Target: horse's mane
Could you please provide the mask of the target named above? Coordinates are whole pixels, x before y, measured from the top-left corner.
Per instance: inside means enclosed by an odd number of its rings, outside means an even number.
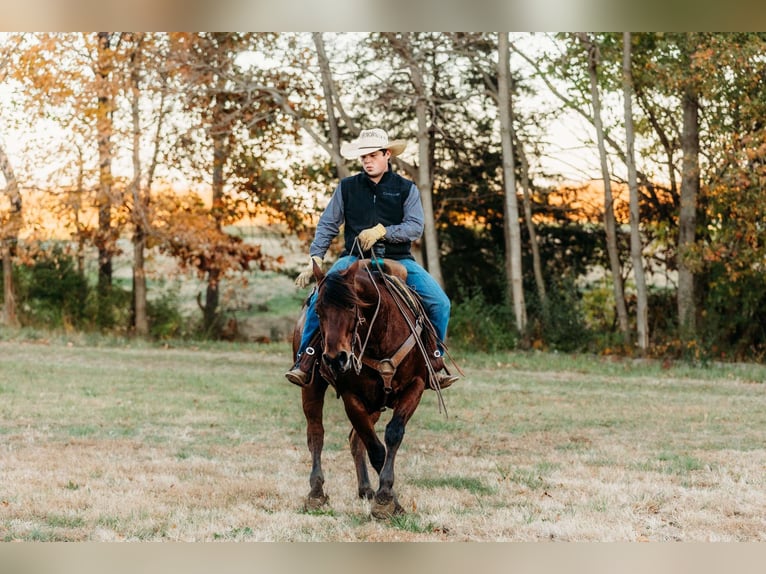
[[[335,272],[327,274],[323,280],[322,288],[320,292],[322,303],[329,306],[340,308],[352,308],[360,303],[358,296],[352,282],[348,276],[348,270],[340,272]]]
[[[377,298],[371,301],[369,293],[366,297],[360,297],[355,284],[355,277],[359,276],[364,282],[378,282],[377,273],[371,273],[365,268],[358,268],[354,267],[338,272],[328,273],[323,280],[323,288],[319,294],[322,304],[327,306],[350,309],[356,306],[363,308],[369,307],[377,303]],[[376,289],[376,293],[385,295],[385,289]]]

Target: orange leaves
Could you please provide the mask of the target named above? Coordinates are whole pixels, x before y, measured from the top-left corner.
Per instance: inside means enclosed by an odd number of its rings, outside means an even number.
[[[712,47],[705,47],[707,48],[700,49],[693,53],[691,57],[691,61],[692,67],[699,68],[704,68],[710,65],[714,61],[716,54]]]
[[[753,161],[758,159],[762,159],[766,158],[766,141],[755,147],[749,147],[744,150],[746,156],[749,161]]]
[[[233,271],[246,271],[256,262],[262,270],[266,265],[266,261],[259,245],[245,243],[242,239],[228,234],[220,229],[215,219],[198,196],[191,194],[186,196],[173,196],[165,195],[159,198],[153,208],[152,226],[149,232],[150,243],[159,247],[160,250],[176,258],[183,269],[193,269],[202,277],[211,273],[217,277]]]

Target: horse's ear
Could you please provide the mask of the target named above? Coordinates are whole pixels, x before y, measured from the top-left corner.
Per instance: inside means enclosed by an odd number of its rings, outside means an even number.
[[[353,276],[357,273],[361,260],[357,259],[353,264],[348,267],[348,274],[352,276]]]
[[[320,265],[317,263],[316,259],[312,258],[313,266],[313,271],[314,277],[317,283],[318,283],[324,278],[324,274],[322,270]]]
[[[358,292],[360,288],[358,281],[358,273],[360,266],[365,266],[361,259],[357,259],[354,263],[347,268],[345,272],[347,278],[349,278],[352,284]]]

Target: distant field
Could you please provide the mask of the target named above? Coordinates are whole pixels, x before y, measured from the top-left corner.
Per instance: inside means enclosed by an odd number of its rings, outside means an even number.
[[[649,362],[537,353],[456,356],[467,377],[444,393],[449,415],[440,414],[434,394],[429,392],[410,423],[397,463],[397,490],[408,515],[385,522],[370,519],[368,504],[355,498],[355,479],[346,444],[348,426],[339,401],[327,394],[325,468],[330,504],[326,511],[303,512],[310,463],[298,390],[281,377],[290,362],[287,345],[180,344],[166,348],[145,343],[78,339],[14,340],[0,333],[0,541],[484,541],[766,541],[766,368],[750,365],[670,366]]]
[[[240,237],[246,242],[259,245],[267,258],[281,258],[282,263],[272,270],[255,270],[241,274],[233,273],[221,282],[220,309],[227,321],[235,319],[238,340],[255,342],[288,340],[302,303],[310,290],[295,287],[294,278],[306,263],[308,246],[281,224],[268,225],[240,225],[227,228],[227,232]],[[149,300],[170,295],[177,309],[185,319],[194,322],[201,319],[198,297],[204,297],[206,282],[194,273],[181,271],[174,259],[155,248],[147,251],[146,266]],[[114,284],[128,291],[132,288],[132,245],[128,237],[117,241],[121,252],[114,258]],[[95,284],[97,273],[97,254],[93,252],[87,261],[91,283]]]

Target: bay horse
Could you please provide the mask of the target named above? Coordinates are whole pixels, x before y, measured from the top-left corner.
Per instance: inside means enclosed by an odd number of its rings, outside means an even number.
[[[394,467],[396,455],[404,436],[406,426],[419,404],[427,385],[438,392],[440,411],[444,403],[430,361],[426,359],[427,349],[435,348],[436,335],[418,299],[407,294],[406,271],[402,265],[390,260],[365,260],[358,260],[345,270],[324,275],[315,263],[314,271],[318,292],[315,308],[320,320],[321,356],[314,363],[310,383],[302,388],[302,405],[307,424],[307,444],[312,457],[309,493],[306,500],[306,509],[318,509],[327,503],[321,460],[324,437],[322,417],[325,393],[329,385],[334,387],[352,427],[349,437],[350,449],[356,470],[359,498],[371,500],[372,516],[381,520],[404,512],[394,490]],[[376,434],[375,426],[386,408],[394,412],[384,434],[385,445]],[[305,315],[305,306],[293,335],[293,352],[296,359]],[[373,490],[368,472],[366,457],[379,476],[378,490]]]

